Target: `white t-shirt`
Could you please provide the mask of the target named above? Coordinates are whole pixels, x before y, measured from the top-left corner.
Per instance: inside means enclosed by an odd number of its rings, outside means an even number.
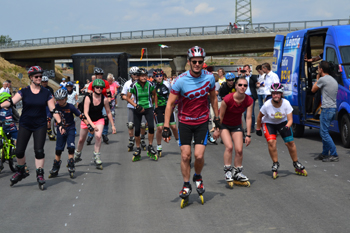
[[[67,103],[69,103],[75,106],[76,102],[77,102],[75,98],[75,97],[77,94],[74,90],[72,93],[67,95]]]
[[[66,87],[67,83],[68,82],[61,82],[60,85],[64,85],[62,86]]]
[[[3,86],[0,90],[0,93],[5,92],[6,92],[10,94],[9,88],[7,86],[4,90]]]
[[[132,80],[131,79],[126,82],[125,83],[123,87],[122,93],[120,94],[124,94],[127,95],[128,91],[129,90],[132,83]],[[128,108],[130,108],[134,109],[136,107],[132,106],[129,102],[127,105]],[[134,99],[134,103],[136,103],[136,99],[135,99],[133,94],[132,93],[131,99]]]
[[[271,71],[267,74],[266,73],[265,80],[265,94],[267,95],[271,95],[270,89],[272,84],[275,83],[280,83],[280,82],[279,78],[277,74]]]
[[[292,113],[293,109],[289,101],[283,98],[282,99],[282,104],[279,108],[275,108],[271,103],[272,99],[266,101],[260,110],[260,112],[264,115],[262,119],[262,123],[266,123],[277,124],[287,121],[287,115],[291,113]]]
[[[257,94],[260,95],[265,95],[265,86],[260,86],[257,90]],[[265,84],[265,76],[266,76],[265,74],[261,75],[259,73],[258,81],[260,84],[263,83]]]

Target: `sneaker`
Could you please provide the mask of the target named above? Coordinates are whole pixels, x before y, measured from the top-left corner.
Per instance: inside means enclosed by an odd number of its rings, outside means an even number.
[[[322,161],[325,162],[338,162],[339,160],[339,156],[331,156],[333,155],[329,156],[323,159]]]
[[[328,157],[328,156],[321,153],[316,157],[315,156],[314,160],[322,160]]]

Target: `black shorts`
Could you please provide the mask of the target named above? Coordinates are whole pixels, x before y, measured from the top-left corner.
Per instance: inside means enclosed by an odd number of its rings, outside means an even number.
[[[267,141],[274,140],[276,140],[277,136],[277,132],[279,132],[285,143],[295,140],[293,138],[293,133],[291,128],[289,128],[289,130],[285,132],[280,130],[287,124],[287,121],[286,121],[279,124],[263,123],[262,126],[264,133],[264,135]]]
[[[159,126],[163,126],[164,124],[164,120],[165,110],[166,106],[160,106],[162,107],[158,107],[159,111],[158,115],[154,116],[156,124],[157,128]],[[176,123],[174,115],[174,113],[172,113],[170,117],[170,125],[175,125]]]
[[[230,133],[235,132],[242,132],[243,134],[243,129],[241,124],[236,126],[231,126],[223,124],[221,124],[221,129],[225,129],[229,131]]]
[[[179,146],[186,145],[191,145],[192,141],[193,136],[194,138],[194,144],[198,144],[207,145],[208,131],[208,122],[198,125],[189,125],[179,122],[178,128],[179,136]]]

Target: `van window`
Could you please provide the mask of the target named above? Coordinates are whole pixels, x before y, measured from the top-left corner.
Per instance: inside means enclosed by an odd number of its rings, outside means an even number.
[[[349,80],[350,78],[350,46],[344,46],[346,47],[341,47],[340,52],[342,58],[344,70],[345,70],[346,76]]]
[[[331,62],[334,64],[339,64],[338,61],[337,57],[336,52],[333,48],[329,47],[327,47],[326,54],[326,61]]]

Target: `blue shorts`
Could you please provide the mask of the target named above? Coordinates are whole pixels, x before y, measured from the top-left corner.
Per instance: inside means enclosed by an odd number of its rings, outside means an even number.
[[[75,149],[75,128],[72,128],[65,131],[67,132],[63,135],[62,136],[57,128],[57,137],[56,146],[56,150],[64,151],[64,148],[67,143],[67,148],[71,148]]]
[[[17,130],[12,132],[10,131],[11,132],[6,132],[7,135],[8,133],[8,139],[13,138],[11,139],[17,140],[18,135],[18,131]]]

